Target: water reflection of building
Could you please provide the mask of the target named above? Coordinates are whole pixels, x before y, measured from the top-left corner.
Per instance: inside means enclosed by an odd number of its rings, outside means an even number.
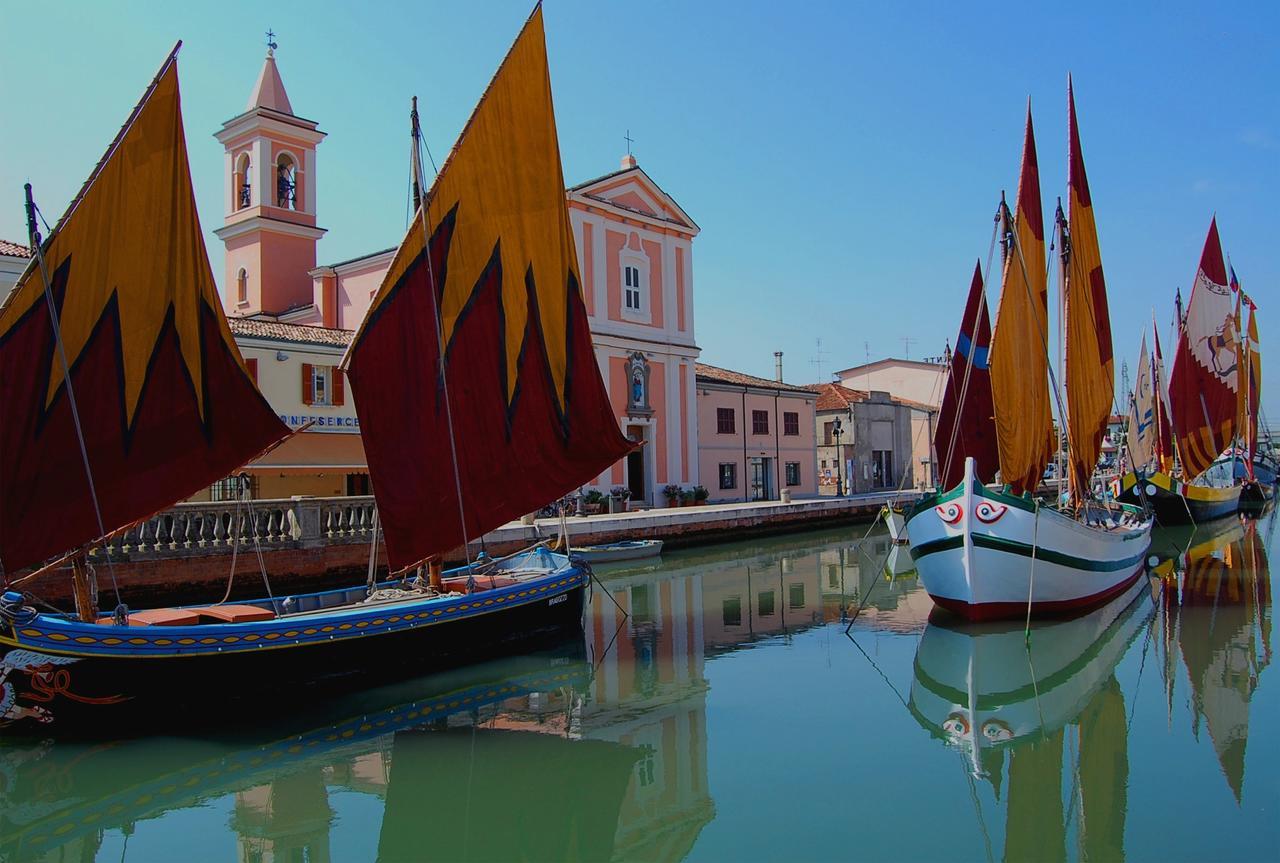
[[[595,589],[588,614],[588,654],[598,665],[582,714],[581,728],[584,738],[612,741],[638,750],[639,756],[622,802],[614,846],[614,859],[680,860],[689,852],[701,830],[715,815],[707,779],[706,695],[708,686],[703,673],[704,633],[702,576],[676,569],[610,579],[605,590]]]
[[[1226,781],[1237,802],[1242,800],[1251,701],[1262,672],[1271,660],[1271,602],[1269,569],[1264,540],[1258,536],[1258,522],[1246,521],[1241,524],[1231,520],[1166,566],[1161,599],[1166,696],[1172,710],[1176,654],[1180,653],[1191,688],[1192,731],[1198,737],[1202,727],[1206,729]]]
[[[320,766],[316,765],[274,779],[270,782],[237,792],[231,826],[238,836],[238,863],[293,863],[300,860],[309,863],[330,863],[329,829],[335,815],[329,804],[324,774]]]
[[[709,652],[731,650],[758,639],[787,634],[797,629],[811,627],[823,621],[823,586],[817,553],[786,553],[753,558],[702,576],[702,591],[705,614],[706,645]]]

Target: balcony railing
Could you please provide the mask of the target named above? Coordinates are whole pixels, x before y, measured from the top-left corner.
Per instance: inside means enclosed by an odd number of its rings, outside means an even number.
[[[141,522],[105,544],[90,550],[90,559],[104,560],[109,546],[112,559],[142,559],[228,553],[238,541],[241,552],[251,552],[256,534],[258,545],[264,549],[312,548],[328,544],[368,543],[372,539],[375,505],[373,496],[311,497],[252,501],[251,506],[233,501],[184,503]]]

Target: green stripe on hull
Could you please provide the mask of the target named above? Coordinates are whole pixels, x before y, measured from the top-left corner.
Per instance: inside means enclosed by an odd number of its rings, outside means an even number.
[[[1034,554],[1036,560],[1057,564],[1085,571],[1102,572],[1111,572],[1138,565],[1144,558],[1146,549],[1133,556],[1118,560],[1096,561],[1042,548],[1036,550],[1031,544],[979,534],[972,534],[973,546],[994,551],[1031,558]],[[921,558],[936,553],[961,548],[963,544],[963,536],[953,536],[924,543],[911,549],[913,560],[918,562]]]

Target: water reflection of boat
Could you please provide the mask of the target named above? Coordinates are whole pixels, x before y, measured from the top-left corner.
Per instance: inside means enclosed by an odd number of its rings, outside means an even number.
[[[909,708],[921,725],[965,754],[972,774],[989,780],[999,797],[1003,786],[1008,799],[1004,859],[1065,859],[1069,814],[1062,801],[1064,766],[1070,771],[1073,795],[1080,794],[1081,822],[1090,824],[1080,837],[1082,859],[1118,859],[1122,858],[1128,772],[1126,715],[1123,696],[1113,671],[1153,612],[1146,581],[1140,581],[1105,605],[1074,619],[1033,624],[1029,647],[1020,624],[963,624],[950,617],[930,621],[917,651]],[[1076,765],[1064,765],[1064,746],[1074,725]]]
[[[0,750],[0,859],[42,859],[51,853],[91,860],[108,830],[132,831],[136,823],[236,794],[232,824],[245,851],[262,859],[312,859],[326,843],[330,814],[323,775],[354,774],[361,760],[369,756],[391,764],[379,854],[385,859],[464,859],[463,848],[449,843],[466,839],[475,854],[512,859],[561,859],[557,843],[572,842],[590,857],[609,856],[619,816],[619,803],[639,751],[613,742],[576,740],[582,692],[591,671],[581,656],[560,653],[493,663],[362,693],[329,710],[346,716],[303,731],[275,727],[253,739],[146,739],[108,743],[11,743]],[[495,805],[509,816],[499,784],[523,790],[556,786],[537,810],[539,829],[493,829]],[[402,823],[400,802],[422,792],[419,770],[443,785],[430,797],[419,797],[412,823]],[[470,774],[475,805],[467,822],[461,799]],[[423,832],[424,823],[447,817],[447,829]],[[475,763],[456,763],[474,750]],[[438,759],[424,770],[422,758]],[[410,838],[419,843],[410,854]]]
[[[1237,802],[1242,798],[1251,701],[1262,673],[1271,660],[1271,605],[1269,565],[1258,522],[1244,520],[1191,546],[1181,555],[1173,557],[1159,567],[1164,578],[1161,627],[1166,693],[1171,710],[1178,653],[1187,674],[1191,692],[1192,729],[1198,738],[1201,727],[1206,728],[1222,771]]]

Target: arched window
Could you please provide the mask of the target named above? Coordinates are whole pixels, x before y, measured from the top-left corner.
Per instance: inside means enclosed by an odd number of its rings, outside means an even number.
[[[251,203],[251,190],[250,173],[251,161],[248,154],[244,153],[238,158],[235,174],[235,198],[237,210],[249,207]]]
[[[241,268],[238,273],[237,278],[237,302],[241,304],[248,304],[248,296],[247,273],[245,269]]]
[[[286,209],[297,209],[296,176],[296,165],[293,159],[287,154],[282,154],[278,157],[276,166],[277,182],[277,206]]]

